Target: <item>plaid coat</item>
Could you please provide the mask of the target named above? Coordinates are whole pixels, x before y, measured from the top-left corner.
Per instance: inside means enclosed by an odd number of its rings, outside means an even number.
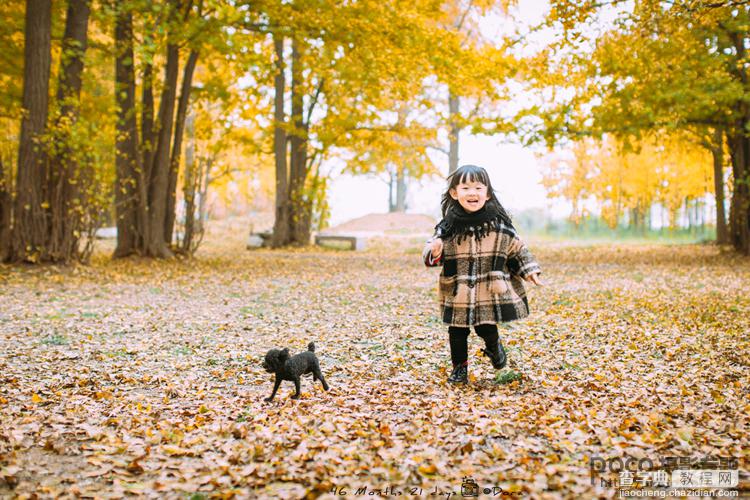
[[[442,257],[435,261],[431,258],[430,240],[426,245],[422,254],[423,261],[428,267],[443,266],[439,281],[440,310],[443,322],[453,326],[463,327],[512,321],[526,317],[529,313],[528,301],[522,279],[541,270],[531,253],[525,246],[515,255],[508,255],[511,242],[518,236],[512,228],[502,225],[499,230],[491,232],[479,240],[473,236],[464,237],[459,245],[454,238],[444,242]]]

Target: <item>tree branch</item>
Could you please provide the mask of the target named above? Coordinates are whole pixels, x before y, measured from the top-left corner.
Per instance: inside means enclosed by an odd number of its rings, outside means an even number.
[[[309,126],[311,118],[312,113],[317,103],[323,87],[326,78],[321,78],[315,94],[312,101],[309,106],[306,120],[304,123],[305,126]]]
[[[449,156],[450,152],[447,150],[437,146],[427,145],[426,148],[435,150],[446,155],[447,156]]]

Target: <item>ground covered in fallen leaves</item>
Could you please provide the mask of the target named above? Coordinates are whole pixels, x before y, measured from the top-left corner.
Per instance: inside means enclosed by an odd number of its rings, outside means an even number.
[[[129,493],[168,498],[251,497],[353,497],[359,488],[402,497],[461,496],[462,480],[470,477],[482,488],[499,488],[531,498],[611,497],[615,491],[590,482],[589,457],[731,456],[740,458],[743,483],[750,449],[750,261],[713,246],[575,246],[558,243],[529,243],[543,267],[547,286],[529,291],[533,315],[501,330],[511,367],[498,374],[479,353],[481,338],[470,336],[470,385],[456,388],[445,383],[450,363],[446,328],[437,317],[436,288],[438,269],[425,269],[418,256],[423,238],[372,241],[365,252],[327,250],[247,251],[238,236],[208,242],[195,259],[160,262],[141,260],[110,261],[105,245],[90,265],[70,269],[0,266],[0,496],[69,495],[116,497]],[[294,385],[286,381],[271,404],[262,400],[271,393],[272,376],[264,372],[259,361],[269,347],[287,347],[298,353],[314,340],[330,392],[304,377],[301,400],[290,400]]]

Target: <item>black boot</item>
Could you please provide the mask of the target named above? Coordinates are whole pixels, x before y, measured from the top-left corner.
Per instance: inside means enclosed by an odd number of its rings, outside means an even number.
[[[482,349],[483,352],[490,358],[493,368],[497,369],[501,369],[505,367],[507,362],[507,357],[504,349],[499,339],[498,339],[496,343],[493,343],[487,346],[487,349]]]
[[[456,384],[466,384],[468,381],[468,369],[467,364],[463,363],[458,365],[454,366],[453,370],[451,374],[448,378],[448,382]]]

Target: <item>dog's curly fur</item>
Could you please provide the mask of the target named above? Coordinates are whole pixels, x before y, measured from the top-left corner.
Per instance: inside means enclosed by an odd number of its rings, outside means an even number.
[[[314,352],[314,343],[310,342],[308,346],[308,351],[303,352],[290,357],[288,348],[280,349],[272,349],[268,351],[263,362],[263,368],[270,373],[275,373],[276,377],[272,393],[265,401],[272,401],[282,381],[286,380],[294,382],[296,391],[292,398],[297,400],[300,396],[300,377],[305,374],[309,373],[313,373],[313,381],[317,380],[321,381],[325,390],[329,390],[329,387],[324,378],[320,369],[319,362]]]

